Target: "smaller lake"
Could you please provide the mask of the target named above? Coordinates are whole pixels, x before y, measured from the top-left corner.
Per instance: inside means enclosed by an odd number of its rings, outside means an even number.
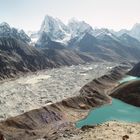
[[[103,123],[107,121],[115,120],[119,120],[127,122],[140,122],[140,108],[138,107],[133,106],[125,103],[119,100],[115,99],[113,99],[112,102],[112,104],[109,104],[95,109],[90,111],[88,115],[85,119],[81,120],[76,123],[76,127],[80,128],[81,127],[85,125],[95,125]]]

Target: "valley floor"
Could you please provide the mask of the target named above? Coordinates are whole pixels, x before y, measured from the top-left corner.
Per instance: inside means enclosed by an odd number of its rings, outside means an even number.
[[[41,106],[45,106],[48,104],[56,102],[66,98],[74,96],[79,94],[79,92],[80,88],[93,79],[105,74],[108,70],[117,65],[118,64],[104,62],[106,63],[97,63],[82,65],[67,67],[58,68],[54,69],[40,71],[36,73],[33,74],[33,73],[26,75],[14,80],[10,80],[2,83],[0,85],[0,120],[3,120],[9,117],[18,115],[33,109],[40,108]]]

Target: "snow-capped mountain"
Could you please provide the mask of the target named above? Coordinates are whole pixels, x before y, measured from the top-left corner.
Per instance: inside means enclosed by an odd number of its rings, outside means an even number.
[[[60,19],[51,17],[51,16],[46,15],[42,23],[40,30],[37,32],[29,32],[30,37],[33,43],[41,44],[41,41],[44,40],[47,41],[48,38],[53,41],[61,43],[67,45],[71,40],[75,40],[75,38],[80,39],[87,33],[88,33],[98,38],[102,38],[108,36],[115,38],[120,36],[126,33],[127,34],[139,40],[140,40],[140,24],[135,24],[133,28],[130,30],[123,29],[117,32],[113,30],[110,30],[105,28],[97,29],[93,29],[89,24],[84,21],[79,21],[74,18],[71,19],[68,23],[68,25],[65,25]],[[7,28],[4,30],[8,30],[8,28]],[[8,27],[8,25],[6,26]],[[43,36],[43,39],[42,38]]]
[[[74,18],[73,18],[69,21],[68,26],[68,27],[70,31],[72,38],[79,36],[79,35],[82,36],[87,33],[89,33],[93,34],[93,30],[91,26],[85,22],[83,21],[79,21]]]
[[[121,30],[117,32],[113,30],[111,30],[112,33],[119,37],[120,36],[124,34],[127,34],[136,39],[140,41],[140,23],[136,23],[132,28],[131,30],[121,29]]]
[[[39,39],[40,40],[42,36],[42,34],[46,34],[46,35],[46,39],[48,37],[53,41],[62,42],[66,42],[71,36],[69,29],[62,21],[56,18],[54,18],[50,16],[46,15],[48,16],[45,16],[44,20],[41,26],[41,28],[39,32]],[[44,38],[45,36],[45,35],[43,35]]]
[[[139,41],[137,42],[132,38],[131,38],[130,31],[124,30],[119,31],[121,32],[115,32],[115,31],[104,28],[98,29],[93,29],[90,25],[83,21],[79,21],[75,19],[71,19],[68,23],[68,25],[66,25],[60,20],[59,19],[48,16],[46,16],[43,22],[40,30],[38,33],[39,38],[36,44],[37,47],[57,48],[58,46],[58,49],[60,45],[63,45],[64,47],[73,49],[77,51],[84,52],[92,54],[97,57],[105,59],[110,59],[114,60],[116,59],[120,60],[124,58],[125,59],[129,58],[130,59],[138,59],[140,58],[137,52],[140,52],[140,45]],[[130,45],[126,42],[126,38],[129,42],[129,39],[131,39]],[[135,53],[131,54],[132,48],[135,50]],[[123,35],[124,33],[128,35],[120,37],[120,35]],[[135,45],[132,44],[134,40]],[[53,45],[49,45],[53,43]],[[136,42],[138,46],[136,46]],[[134,46],[135,47],[132,47],[130,46]]]
[[[38,33],[35,34],[31,34],[30,36],[33,41],[36,40],[37,40],[37,46],[42,46],[46,46],[47,44],[50,40],[53,41],[58,42],[65,45],[68,45],[71,40],[76,39],[80,39],[87,33],[94,35],[94,31],[93,29],[90,25],[83,21],[79,21],[75,19],[71,19],[68,23],[68,25],[66,25],[60,20],[47,15],[44,19],[42,23],[41,27]],[[44,44],[45,42],[45,45]]]
[[[19,30],[15,28],[10,27],[10,25],[4,22],[0,24],[0,36],[5,37],[11,37],[22,40],[24,42],[29,43],[31,40],[29,36],[22,30]]]

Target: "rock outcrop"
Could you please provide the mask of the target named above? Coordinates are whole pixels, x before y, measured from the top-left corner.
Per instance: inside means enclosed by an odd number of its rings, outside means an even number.
[[[111,94],[112,97],[119,99],[127,103],[135,106],[140,107],[140,87],[139,89],[140,81],[138,80],[139,81],[135,80],[137,81],[133,81],[122,84],[114,89],[112,93]]]
[[[128,73],[129,75],[137,77],[140,77],[140,62],[134,66]]]

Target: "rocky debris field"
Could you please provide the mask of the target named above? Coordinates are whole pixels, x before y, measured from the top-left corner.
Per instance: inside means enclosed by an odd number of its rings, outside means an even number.
[[[113,67],[117,65],[117,64],[106,62],[102,63],[97,63],[82,65],[66,67],[57,68],[53,69],[40,71],[35,73],[29,73],[28,75],[22,76],[20,78],[12,80],[8,80],[0,84],[0,120],[3,120],[12,116],[15,116],[23,113],[33,109],[40,108],[41,106],[45,106],[51,103],[54,103],[62,100],[79,94],[79,92],[80,88],[93,79],[99,77],[104,74]]]

